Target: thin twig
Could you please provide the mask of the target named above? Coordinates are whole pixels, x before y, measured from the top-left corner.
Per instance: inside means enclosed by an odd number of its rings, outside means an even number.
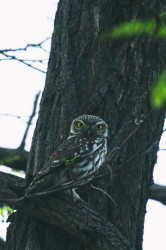
[[[118,171],[124,166],[133,160],[137,157],[142,155],[145,154],[152,152],[152,148],[156,145],[157,142],[155,137],[154,139],[149,142],[138,151],[133,155],[125,162],[117,166],[113,171],[114,173]]]
[[[32,113],[27,124],[27,128],[26,129],[21,143],[19,147],[19,149],[24,149],[25,145],[25,143],[29,129],[32,122],[32,120],[36,113],[36,111],[39,95],[40,97],[40,90],[36,95],[35,99]]]
[[[26,65],[27,66],[32,68],[40,72],[45,74],[47,72],[45,71],[44,71],[36,67],[31,64],[25,62],[24,60],[16,58],[16,60]]]
[[[25,59],[20,59],[21,60],[28,62],[36,63],[35,62],[37,63],[41,63],[42,64],[46,61],[48,61],[48,59],[27,59],[23,58]],[[13,56],[9,56],[9,58],[6,58],[2,59],[1,57],[0,61],[8,61],[14,59],[15,60],[19,60],[18,58]]]
[[[117,205],[111,196],[105,191],[101,189],[96,187],[91,184],[91,186],[92,188],[101,192],[108,197],[109,197],[116,207],[119,207]]]
[[[12,56],[4,53],[2,54],[8,58],[8,60],[15,60],[26,65],[27,66],[39,71],[39,72],[46,73],[46,72],[36,67],[31,64],[26,62],[28,60],[21,59],[13,55]],[[6,59],[0,59],[0,61],[4,60]]]
[[[0,114],[0,116],[9,116],[14,118],[21,119],[22,117],[18,115],[15,115],[6,113],[4,114]]]
[[[5,114],[1,113],[0,116],[6,116],[18,119],[23,122],[26,123],[27,123],[27,118],[30,116],[23,116],[15,115],[7,113],[3,113]],[[32,124],[32,123],[31,122],[31,124]]]
[[[27,51],[28,48],[35,47],[41,49],[46,52],[47,52],[42,46],[42,44],[46,42],[49,38],[47,38],[45,39],[41,42],[37,44],[28,44],[24,47],[23,48],[11,49],[6,49],[0,50],[0,54],[4,56],[6,58],[0,58],[0,61],[9,60],[15,60],[29,67],[31,67],[31,68],[43,73],[47,73],[45,71],[32,65],[33,64],[27,63],[29,62],[36,63],[34,62],[43,63],[45,59],[35,59],[37,60],[33,59],[34,60],[28,59],[23,59],[19,58],[14,55],[11,55],[7,53],[13,52],[14,53],[20,51]]]
[[[30,43],[26,45],[26,46],[22,48],[12,49],[6,49],[0,50],[0,53],[3,54],[3,52],[13,52],[22,51],[26,51],[28,48],[33,47],[37,47],[42,48],[42,46],[41,45],[46,42],[46,41],[50,39],[49,37],[45,39],[41,42],[39,43],[34,44],[36,43]]]
[[[116,149],[118,150],[115,150],[115,153],[112,153],[112,150],[107,156],[107,160],[106,158],[105,164],[109,164],[109,163],[119,152],[129,140],[137,131],[141,126],[149,117],[154,110],[153,108],[148,114],[146,117],[143,114],[142,116],[139,120],[138,117],[136,120],[135,118],[135,123],[136,127],[135,128],[125,139],[120,146],[115,148]]]

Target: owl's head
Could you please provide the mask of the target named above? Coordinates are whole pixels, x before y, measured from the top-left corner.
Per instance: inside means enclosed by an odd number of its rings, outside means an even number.
[[[100,118],[96,116],[90,115],[84,115],[77,117],[72,123],[70,129],[70,136],[78,134],[82,134],[87,137],[98,135],[105,137],[109,136],[108,135],[108,126],[105,122],[105,121]]]

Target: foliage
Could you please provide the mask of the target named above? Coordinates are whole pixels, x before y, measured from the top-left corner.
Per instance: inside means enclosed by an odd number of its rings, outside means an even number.
[[[11,214],[13,210],[8,206],[2,206],[4,207],[0,207],[0,213],[1,221],[3,222],[5,219],[7,217]]]
[[[166,18],[166,11],[162,12],[159,14],[160,18]]]
[[[152,19],[150,20],[136,20],[129,22],[124,23],[115,27],[110,31],[105,32],[100,36],[100,40],[104,40],[112,38],[114,38],[112,39],[124,37],[139,36],[143,35],[150,36],[156,39],[157,38],[166,38],[166,25],[162,23],[160,25],[155,22],[156,21]],[[162,107],[164,103],[166,100],[166,69],[159,75],[158,79],[154,85],[151,89],[151,102],[154,107],[158,108]],[[159,16],[162,20],[166,19],[166,12],[161,12]]]
[[[11,162],[20,160],[21,158],[21,156],[17,154],[18,155],[14,155],[12,156],[7,158],[0,161],[0,165],[6,165],[6,164]]]
[[[156,28],[156,24],[155,24],[154,20],[143,21],[141,20],[135,20],[135,21],[123,23],[123,24],[116,26],[110,31],[106,32],[101,35],[100,39],[104,40],[110,38],[117,38],[126,36],[143,35],[152,35],[154,32]]]
[[[151,90],[151,98],[152,104],[156,107],[161,107],[164,103],[164,102],[166,99],[166,68],[160,75],[157,81],[154,85]]]

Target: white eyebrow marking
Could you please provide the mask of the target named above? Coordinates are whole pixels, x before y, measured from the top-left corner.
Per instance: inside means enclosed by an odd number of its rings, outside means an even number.
[[[95,125],[104,125],[104,123],[100,121],[98,123],[97,121]]]

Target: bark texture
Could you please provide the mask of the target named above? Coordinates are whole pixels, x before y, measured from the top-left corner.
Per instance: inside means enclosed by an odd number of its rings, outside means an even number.
[[[0,239],[0,249],[2,250],[6,250],[6,245],[5,241],[1,238]]]
[[[96,190],[92,190],[91,199],[91,205],[95,212],[113,224],[123,236],[136,250],[142,250],[142,242],[144,218],[146,211],[146,205],[152,180],[153,168],[156,161],[156,154],[160,137],[162,132],[165,110],[153,110],[149,103],[149,89],[166,63],[166,57],[164,41],[154,40],[148,37],[101,41],[98,38],[100,34],[123,22],[132,20],[134,18],[156,18],[162,10],[166,7],[164,1],[143,1],[129,0],[125,1],[95,0],[60,0],[55,20],[51,51],[45,87],[41,102],[39,116],[32,144],[27,171],[27,183],[40,170],[58,144],[67,137],[71,121],[76,117],[82,114],[91,114],[101,116],[109,125],[110,136],[108,145],[111,152],[121,148],[111,160],[110,164],[115,173],[111,184],[108,177],[98,180],[93,184],[109,192],[116,203],[117,207],[101,193]],[[95,239],[93,244],[87,245],[61,228],[44,223],[40,220],[32,216],[26,215],[22,212],[17,212],[13,217],[11,225],[8,231],[8,243],[9,249],[60,249],[71,250],[96,249]],[[125,243],[119,244],[116,234],[109,237],[109,241],[117,243],[108,247],[101,244],[100,249],[126,249]],[[86,187],[79,190],[83,198],[87,201],[88,195]],[[120,147],[138,126],[139,128],[122,147]],[[94,237],[98,238],[98,233],[94,230]],[[68,213],[71,218],[76,215]],[[45,197],[45,202],[50,204]]]

